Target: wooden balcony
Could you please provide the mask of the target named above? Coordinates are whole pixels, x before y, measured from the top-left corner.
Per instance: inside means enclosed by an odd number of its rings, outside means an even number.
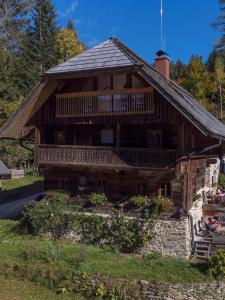
[[[105,147],[83,146],[73,146],[67,145],[63,146],[53,145],[39,145],[38,150],[38,161],[39,165],[53,164],[54,165],[63,165],[68,164],[72,165],[95,166],[126,168],[162,168],[171,167],[178,157],[178,152],[175,150],[157,150],[137,148],[125,148]]]
[[[76,93],[56,94],[56,117],[59,118],[72,117],[95,116],[109,116],[116,115],[133,114],[154,113],[154,96],[153,89],[149,88],[140,88],[136,89],[132,89],[112,90],[105,91],[83,92]]]

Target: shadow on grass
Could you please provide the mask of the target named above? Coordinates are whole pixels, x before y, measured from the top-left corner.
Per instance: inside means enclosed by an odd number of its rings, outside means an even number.
[[[13,201],[18,200],[22,198],[28,197],[30,195],[38,193],[43,192],[44,188],[43,181],[39,180],[41,181],[37,181],[31,184],[20,187],[18,187],[14,189],[3,191],[0,194],[0,204],[8,203]]]
[[[208,274],[209,270],[209,265],[208,261],[202,261],[200,262],[195,262],[191,263],[191,266],[196,269],[201,273],[205,275]]]

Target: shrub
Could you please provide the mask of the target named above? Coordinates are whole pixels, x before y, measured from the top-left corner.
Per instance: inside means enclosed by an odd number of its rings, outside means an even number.
[[[112,216],[110,220],[110,225],[108,234],[109,238],[109,244],[111,249],[127,253],[135,252],[145,246],[147,242],[151,239],[153,234],[153,230],[158,214],[154,211],[150,214],[146,215],[143,219],[131,219],[126,217],[122,212],[114,210]]]
[[[147,196],[146,196],[136,195],[138,196],[134,196],[130,198],[130,203],[131,203],[136,206],[138,207],[142,207],[146,205],[147,205],[148,201],[149,200]]]
[[[107,197],[104,193],[100,194],[96,193],[92,193],[88,195],[89,202],[93,205],[96,206],[101,205],[105,202],[107,201]]]
[[[218,183],[218,185],[223,187],[224,189],[225,187],[225,174],[221,173],[220,172]]]
[[[68,207],[67,203],[69,198],[67,194],[60,192],[56,192],[48,195],[46,200],[41,201],[32,203],[27,206],[25,211],[24,216],[21,221],[19,227],[25,232],[34,234],[45,233],[47,232],[51,234],[53,238],[57,238],[61,237],[70,226],[71,220],[68,215],[67,211]]]
[[[81,237],[81,241],[86,244],[96,244],[94,245],[100,244],[104,238],[105,229],[106,227],[104,218],[100,216],[94,214],[88,215],[83,214],[79,214],[78,216],[77,214],[77,227],[78,233]]]
[[[163,197],[156,197],[155,202],[156,206],[161,210],[167,211],[168,210],[172,207],[173,203],[173,201],[171,199]]]
[[[209,269],[211,274],[215,277],[219,279],[221,279],[225,278],[225,250],[221,250],[223,249],[216,251],[211,257],[209,261]]]

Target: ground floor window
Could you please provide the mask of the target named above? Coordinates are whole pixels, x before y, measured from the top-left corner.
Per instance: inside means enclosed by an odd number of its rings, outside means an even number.
[[[169,183],[161,183],[159,192],[159,196],[164,197],[169,197],[167,198],[171,197],[171,184]]]
[[[145,195],[146,193],[146,184],[142,182],[138,182],[136,186],[136,194],[139,195]]]

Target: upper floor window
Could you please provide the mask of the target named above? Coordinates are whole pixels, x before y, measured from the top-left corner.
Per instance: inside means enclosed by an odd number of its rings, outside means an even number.
[[[103,129],[101,132],[101,143],[104,144],[113,144],[113,129]]]
[[[148,147],[159,148],[162,146],[162,131],[160,130],[148,130],[147,133],[147,141]]]
[[[60,130],[61,131],[55,131],[55,144],[65,144],[65,132]]]

